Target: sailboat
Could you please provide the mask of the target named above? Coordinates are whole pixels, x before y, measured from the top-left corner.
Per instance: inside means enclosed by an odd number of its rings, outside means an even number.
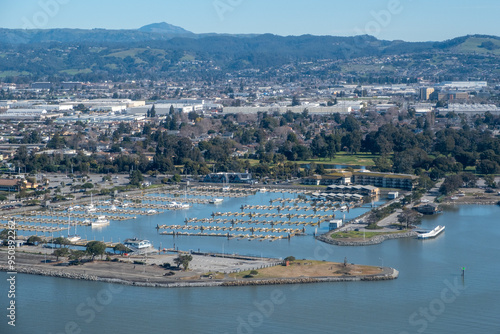
[[[93,206],[92,196],[92,192],[91,194],[91,203],[87,206],[86,207],[86,211],[87,213],[96,212],[96,209],[94,205]]]
[[[227,182],[226,184],[226,180],[224,177],[223,182],[223,184],[222,191],[227,192],[230,190],[229,184]]]
[[[71,216],[69,215],[68,232],[68,234],[67,239],[71,242],[75,242],[81,240],[81,238],[80,236],[76,234],[77,223],[75,223],[75,233],[74,235],[70,235],[71,223]]]

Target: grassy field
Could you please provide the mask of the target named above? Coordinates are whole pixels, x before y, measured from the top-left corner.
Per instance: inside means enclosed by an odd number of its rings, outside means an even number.
[[[360,153],[352,155],[348,153],[344,152],[336,153],[336,157],[332,159],[312,159],[293,162],[300,165],[313,163],[317,164],[338,165],[363,166],[374,166],[374,162],[373,159],[380,156],[369,153]],[[244,159],[249,161],[252,166],[258,164],[260,160],[252,159]]]
[[[24,72],[14,71],[4,71],[0,72],[0,78],[3,78],[11,76],[29,75],[29,72],[23,71]]]
[[[500,41],[494,39],[488,38],[484,38],[472,37],[457,47],[460,51],[473,53],[471,52],[480,53],[489,53],[500,54]],[[481,48],[480,45],[484,42],[491,42],[499,48],[494,50],[489,50],[485,48]]]
[[[92,73],[92,70],[88,68],[86,69],[70,69],[59,71],[61,72],[69,75],[84,74],[88,73]]]
[[[351,154],[344,152],[340,152],[336,154],[335,158],[331,159],[312,159],[305,161],[299,161],[298,164],[307,164],[313,162],[317,164],[325,164],[342,165],[365,166],[373,166],[374,164],[373,159],[379,157],[379,155],[374,155],[370,153],[365,153]]]
[[[356,265],[352,265],[350,264],[346,267],[341,263],[307,260],[297,260],[292,262],[291,262],[289,266],[284,266],[280,265],[263,269],[259,269],[257,275],[251,275],[250,271],[246,271],[229,275],[230,277],[239,279],[250,278],[264,279],[275,278],[287,278],[310,277],[338,276],[347,275],[368,275],[377,274],[381,272],[379,267]]]

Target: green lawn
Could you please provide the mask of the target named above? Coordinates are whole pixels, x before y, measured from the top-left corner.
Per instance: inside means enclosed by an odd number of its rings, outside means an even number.
[[[319,164],[347,165],[358,166],[374,166],[374,162],[373,159],[379,157],[379,155],[374,155],[370,153],[359,153],[354,155],[344,152],[340,152],[336,154],[335,158],[331,159],[312,159],[305,161],[297,161],[298,164],[306,164],[314,162],[314,163]]]
[[[21,72],[17,71],[3,71],[1,72],[0,73],[0,78],[4,78],[10,76],[15,76],[28,75],[31,73],[24,71]]]
[[[360,153],[352,155],[348,153],[344,152],[336,153],[336,157],[333,159],[314,159],[299,161],[289,161],[301,165],[306,165],[312,163],[318,164],[335,165],[363,166],[374,166],[374,162],[373,159],[379,157],[379,155],[374,155],[370,153]],[[242,159],[244,160],[248,160],[251,166],[253,166],[260,163],[260,161],[256,159]],[[269,165],[274,166],[272,163]]]
[[[65,73],[69,75],[83,74],[92,73],[92,70],[87,68],[88,69],[72,69],[62,70],[59,72]]]

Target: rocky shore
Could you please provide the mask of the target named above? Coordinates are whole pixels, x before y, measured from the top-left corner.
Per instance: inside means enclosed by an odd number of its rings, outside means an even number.
[[[363,246],[374,245],[379,244],[387,240],[402,238],[415,237],[419,234],[414,231],[407,232],[394,234],[388,234],[375,236],[369,239],[351,239],[347,240],[337,239],[332,238],[329,236],[333,233],[331,231],[322,235],[316,236],[316,239],[330,244],[342,246]]]

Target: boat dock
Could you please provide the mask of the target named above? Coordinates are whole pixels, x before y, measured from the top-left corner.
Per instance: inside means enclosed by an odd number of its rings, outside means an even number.
[[[58,232],[66,230],[68,230],[68,227],[49,226],[39,225],[38,226],[34,225],[28,225],[16,224],[16,230],[21,231],[27,231],[38,232],[47,233]],[[8,224],[6,223],[0,223],[0,228],[2,229],[9,228]]]
[[[240,224],[269,225],[273,226],[276,225],[286,225],[309,226],[319,226],[320,223],[331,220],[331,216],[322,216],[324,217],[317,222],[297,221],[290,221],[268,220],[254,220],[232,219],[223,219],[219,218],[215,219],[205,218],[187,218],[183,221],[186,225],[190,223],[220,224],[231,224],[232,226]],[[165,224],[161,226],[166,226]]]
[[[418,235],[418,239],[428,239],[437,237],[440,234],[445,230],[445,226],[438,226],[432,230],[428,232],[422,233]]]
[[[213,212],[212,217],[226,216],[231,217],[233,216],[238,217],[247,217],[252,218],[256,217],[258,218],[263,217],[284,218],[288,218],[289,220],[294,219],[302,219],[300,218],[309,219],[331,219],[335,218],[335,214],[327,215],[316,214],[312,214],[306,215],[307,214],[285,213],[269,213],[243,212]]]
[[[224,237],[230,239],[244,240],[246,239],[250,241],[255,240],[262,241],[267,240],[271,242],[283,239],[290,239],[293,235],[282,236],[282,235],[277,236],[269,235],[259,235],[241,234],[219,233],[197,233],[181,232],[172,231],[168,232],[160,232],[161,235],[181,236],[214,237]]]

